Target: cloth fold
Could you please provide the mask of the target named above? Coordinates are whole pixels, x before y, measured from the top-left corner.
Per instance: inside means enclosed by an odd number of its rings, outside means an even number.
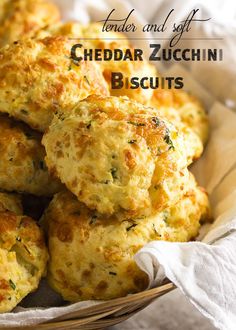
[[[146,245],[136,256],[136,261],[140,268],[148,273],[150,280],[153,285],[160,283],[164,274],[182,291],[197,308],[200,312],[211,320],[216,327],[223,329],[228,329],[233,330],[236,324],[235,303],[235,282],[236,274],[235,255],[232,251],[236,244],[236,220],[232,225],[232,229],[226,236],[210,245],[201,242],[183,243],[153,242]],[[146,271],[150,268],[150,273]]]

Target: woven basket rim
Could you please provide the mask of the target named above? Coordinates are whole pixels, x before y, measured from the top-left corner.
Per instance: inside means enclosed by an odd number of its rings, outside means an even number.
[[[42,330],[61,329],[59,330],[79,329],[83,330],[102,329],[107,327],[124,321],[149,305],[152,301],[176,288],[176,286],[171,282],[166,284],[137,293],[129,295],[125,297],[117,298],[102,302],[100,304],[84,308],[78,311],[70,312],[64,315],[45,322],[38,325],[26,327],[26,326],[21,327],[7,328],[9,329]]]
[[[92,315],[98,312],[105,310],[107,310],[107,308],[118,308],[121,306],[125,306],[130,304],[135,303],[140,301],[140,299],[144,300],[148,300],[151,299],[156,296],[167,293],[177,287],[171,282],[169,282],[169,283],[137,293],[128,295],[124,297],[116,298],[105,301],[100,303],[100,304],[88,307],[83,308],[78,311],[74,312],[70,312],[60,317],[57,317],[52,320],[53,323],[55,321],[66,320],[69,315],[70,319],[74,317],[73,316],[75,313],[77,318],[81,313],[81,318],[84,315]]]

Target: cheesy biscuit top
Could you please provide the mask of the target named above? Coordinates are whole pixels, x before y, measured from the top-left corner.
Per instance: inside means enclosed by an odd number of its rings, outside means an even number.
[[[1,47],[23,38],[24,37],[32,37],[36,31],[50,24],[56,23],[60,18],[60,14],[58,8],[54,4],[49,1],[41,0],[1,0],[0,7],[0,47]]]
[[[46,149],[46,162],[50,170],[83,202],[89,207],[103,213],[111,214],[120,210],[124,210],[131,214],[150,213],[152,209],[159,210],[178,200],[184,192],[186,181],[190,178],[187,169],[187,157],[182,134],[172,125],[159,116],[158,111],[125,98],[107,97],[93,95],[82,101],[72,111],[56,115],[48,131],[44,136],[42,141]]]
[[[54,198],[46,212],[43,219],[48,235],[50,259],[48,273],[48,279],[51,286],[63,296],[65,300],[74,301],[93,299],[111,299],[144,290],[148,284],[147,275],[138,268],[134,260],[135,253],[147,243],[154,240],[176,241],[183,242],[195,238],[200,227],[200,221],[209,217],[209,203],[206,193],[198,187],[192,177],[188,184],[188,190],[178,203],[162,211],[147,217],[131,218],[127,219],[114,216],[107,217],[89,209],[82,203],[78,202],[75,196],[67,191],[57,194]]]
[[[48,258],[48,253],[45,245],[43,233],[37,225],[31,218],[24,216],[18,216],[11,212],[6,211],[4,212],[0,212],[0,292],[0,313],[9,312],[29,293],[37,289],[40,279],[44,275]]]
[[[7,113],[14,118],[22,120],[32,127],[42,132],[46,130],[52,120],[53,114],[58,108],[66,110],[71,108],[80,100],[91,94],[97,93],[103,95],[108,95],[108,88],[106,83],[98,66],[94,63],[84,62],[76,62],[71,59],[71,42],[65,37],[49,37],[39,40],[29,39],[21,41],[5,47],[0,50],[0,98],[1,100],[0,111]]]
[[[51,176],[48,171],[44,160],[45,156],[45,150],[41,144],[41,134],[34,131],[24,124],[19,122],[14,121],[5,115],[1,114],[0,119],[0,190],[12,192],[22,192],[40,196],[50,196],[59,191],[60,191],[62,184]]]

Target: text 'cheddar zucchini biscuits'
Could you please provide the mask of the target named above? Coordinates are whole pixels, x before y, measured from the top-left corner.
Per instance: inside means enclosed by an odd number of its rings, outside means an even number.
[[[151,88],[142,88],[138,86],[132,89],[127,85],[126,80],[136,76],[136,81],[144,77],[157,77],[157,72],[154,66],[152,65],[142,56],[138,57],[135,50],[131,45],[125,34],[116,32],[102,32],[102,25],[98,23],[93,23],[86,25],[84,25],[74,22],[56,24],[38,32],[36,37],[55,36],[63,35],[72,38],[74,44],[79,44],[83,46],[82,53],[76,56],[84,56],[88,60],[97,58],[96,62],[99,66],[108,84],[111,96],[126,96],[139,102],[146,104],[152,99],[153,91]],[[104,60],[104,51],[113,54],[109,60]],[[121,60],[114,60],[114,51],[124,55],[119,55]],[[117,76],[122,77],[120,83],[117,82]],[[146,82],[145,85],[149,87],[150,83]],[[124,58],[126,53],[126,61]]]
[[[65,110],[71,108],[80,100],[91,94],[97,93],[103,95],[108,95],[108,87],[99,68],[95,63],[82,61],[78,62],[73,61],[70,56],[72,43],[64,37],[46,37],[48,38],[37,40],[31,39],[23,40],[5,47],[0,50],[0,100],[1,98],[0,112],[8,113],[9,115],[25,122],[32,127],[40,131],[45,131],[51,122],[54,113],[59,107]]]
[[[187,158],[183,136],[174,126],[160,117],[156,109],[149,108],[126,98],[107,97],[93,95],[82,101],[70,112],[59,113],[54,119],[48,131],[44,136],[42,142],[46,149],[46,162],[49,169],[54,174],[83,202],[89,207],[105,214],[111,214],[115,212],[125,210],[128,216],[136,214],[149,214],[154,210],[160,210],[180,199],[186,187],[186,183],[189,179],[189,173],[187,169]]]
[[[31,218],[8,211],[1,208],[0,215],[0,300],[0,313],[11,311],[27,294],[37,289],[40,279],[45,273],[48,257],[48,253],[45,245],[43,233],[37,225]],[[14,207],[14,202],[12,198],[11,202],[13,203],[11,208],[16,209],[18,208],[17,203]],[[0,201],[2,201],[2,196],[0,196]]]
[[[209,218],[209,203],[206,193],[193,182],[189,182],[188,193],[175,205],[149,217],[145,217],[128,219],[118,218],[114,216],[106,217],[87,208],[84,204],[79,202],[74,195],[67,191],[56,194],[43,218],[48,235],[50,262],[49,260],[48,278],[50,285],[67,300],[72,302],[90,299],[109,299],[123,296],[144,290],[148,284],[148,276],[139,269],[134,260],[135,253],[147,243],[154,240],[179,241],[185,242],[197,236],[200,225],[200,221]]]
[[[49,24],[52,24],[59,21],[60,16],[58,8],[52,3],[48,1],[42,0],[1,0],[0,7],[0,47],[18,40],[24,37],[32,37],[36,31],[44,27]]]
[[[41,135],[28,127],[25,124],[13,121],[5,115],[1,114],[0,119],[0,190],[21,192],[28,193],[40,196],[50,196],[59,191],[62,185],[58,180],[51,177],[44,162],[45,154],[45,150],[41,144]]]

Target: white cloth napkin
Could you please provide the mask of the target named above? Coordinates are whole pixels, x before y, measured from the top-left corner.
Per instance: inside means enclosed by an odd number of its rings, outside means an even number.
[[[235,41],[236,30],[235,21],[236,14],[235,3],[229,0],[221,1],[204,0],[186,2],[153,0],[147,3],[142,0],[131,0],[132,6],[140,10],[133,19],[137,26],[141,26],[146,18],[150,22],[157,22],[166,15],[171,8],[176,8],[175,19],[184,19],[191,8],[200,8],[203,16],[213,17],[208,24],[195,26],[191,32],[190,36],[204,36],[211,37],[220,34],[224,39],[217,45],[216,41],[194,44],[190,41],[185,41],[181,46],[206,48],[215,47],[224,48],[224,62],[218,63],[183,63],[185,67],[175,65],[168,68],[158,62],[158,69],[162,68],[166,74],[184,75],[186,88],[201,99],[209,112],[211,127],[211,137],[204,155],[193,167],[193,171],[199,181],[209,191],[214,215],[216,220],[202,242],[178,243],[172,243],[156,241],[148,244],[136,254],[135,259],[137,263],[148,275],[150,279],[150,287],[160,284],[165,276],[176,284],[195,306],[219,328],[223,330],[234,330],[236,326],[236,113],[224,106],[235,108],[236,100],[236,60],[234,56],[236,50]],[[84,23],[105,18],[114,7],[121,17],[125,17],[132,7],[119,0],[54,0],[61,7],[64,20],[78,20]],[[0,315],[0,327],[32,325],[50,320],[56,317],[91,305],[96,303],[88,301],[61,307],[39,308],[29,308],[17,307],[14,313],[8,313]],[[43,286],[36,294],[28,298],[28,306],[34,305],[35,300],[44,300],[44,305],[57,306],[61,303],[59,299]],[[147,42],[137,41],[136,46],[147,49]],[[128,36],[140,36],[140,32]]]

